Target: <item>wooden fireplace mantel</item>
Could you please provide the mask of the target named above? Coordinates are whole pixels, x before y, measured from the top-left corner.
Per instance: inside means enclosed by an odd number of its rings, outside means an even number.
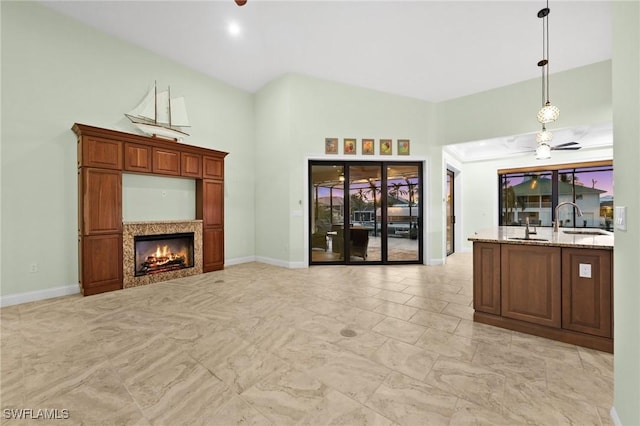
[[[121,289],[123,285],[122,173],[133,173],[196,179],[196,219],[203,221],[202,262],[204,272],[224,269],[224,159],[227,153],[163,139],[132,134],[75,123],[72,128],[78,139],[78,205],[79,283],[83,296]]]

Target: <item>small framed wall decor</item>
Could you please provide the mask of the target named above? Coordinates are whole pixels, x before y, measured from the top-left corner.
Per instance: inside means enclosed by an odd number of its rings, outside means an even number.
[[[409,155],[410,153],[410,141],[407,139],[398,139],[397,143],[398,145],[397,149],[398,155]]]
[[[392,140],[390,139],[380,139],[380,155],[391,155],[392,153]]]
[[[362,139],[362,154],[365,155],[374,155],[375,146],[374,141],[374,139]]]
[[[357,150],[356,145],[356,139],[346,138],[344,140],[344,154],[353,155],[355,155]]]
[[[338,139],[336,138],[325,138],[325,154],[338,154]]]

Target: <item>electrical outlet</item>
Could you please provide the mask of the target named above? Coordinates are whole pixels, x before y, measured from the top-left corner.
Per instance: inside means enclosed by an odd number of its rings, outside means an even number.
[[[32,262],[34,263],[31,263],[29,269],[30,273],[37,273],[38,271],[38,264],[36,262]]]
[[[586,264],[580,263],[579,266],[579,277],[586,278],[591,278],[591,264]]]

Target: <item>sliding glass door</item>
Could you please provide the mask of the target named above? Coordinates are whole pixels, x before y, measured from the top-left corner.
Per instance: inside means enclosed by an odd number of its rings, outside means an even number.
[[[446,180],[446,251],[447,257],[455,252],[455,235],[454,230],[455,222],[454,199],[454,172],[447,169]]]
[[[309,256],[311,264],[422,263],[422,163],[404,162],[385,162],[311,161],[309,165],[310,201],[309,212]]]

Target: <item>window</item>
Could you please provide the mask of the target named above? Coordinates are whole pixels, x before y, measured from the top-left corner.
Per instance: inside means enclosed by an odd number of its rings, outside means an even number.
[[[560,226],[575,227],[600,228],[613,231],[613,167],[611,161],[554,166],[543,169],[530,168],[502,170],[498,170],[499,186],[499,206],[500,212],[499,225],[523,225],[528,217],[530,222],[539,226],[551,226],[556,219],[560,221]],[[567,207],[558,210],[558,218],[555,218],[555,207],[564,202],[572,202],[578,205],[583,214],[579,217],[575,209]]]

